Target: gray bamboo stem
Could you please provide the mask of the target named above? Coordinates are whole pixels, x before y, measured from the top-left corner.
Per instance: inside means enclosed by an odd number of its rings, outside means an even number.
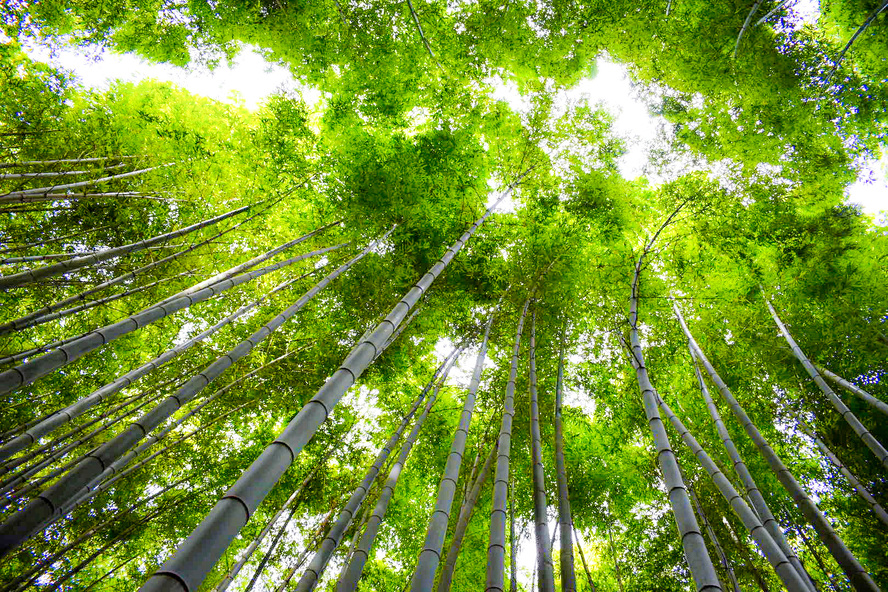
[[[367,498],[372,486],[394,448],[400,440],[405,429],[427,395],[434,387],[439,376],[449,373],[450,368],[458,353],[458,347],[439,365],[430,381],[424,388],[387,442],[379,452],[374,462],[368,470],[358,488],[354,491],[334,524],[330,529],[317,552],[297,585],[297,592],[311,592],[320,580],[329,561],[349,526]]]
[[[817,367],[818,372],[853,394],[870,404],[870,405],[884,414],[888,416],[888,404],[878,399],[866,391],[824,368]]]
[[[494,443],[483,466],[472,484],[467,497],[460,510],[447,554],[438,583],[437,592],[450,592],[456,564],[464,538],[482,488],[487,479],[494,461],[498,448],[496,443]]]
[[[388,506],[392,498],[405,464],[428,415],[437,399],[438,394],[446,379],[445,375],[438,383],[428,398],[425,407],[404,442],[397,458],[391,467],[384,486],[373,512],[368,521],[360,542],[350,561],[344,577],[337,583],[336,592],[352,592],[356,590],[377,535],[380,525],[384,521]]]
[[[679,323],[697,357],[703,365],[715,385],[730,407],[735,416],[765,459],[777,478],[791,496],[801,512],[818,533],[821,540],[845,572],[855,589],[859,591],[876,592],[879,588],[838,535],[822,513],[800,486],[792,474],[761,434],[704,354],[690,332],[683,318],[678,316]]]
[[[857,435],[879,460],[883,467],[888,469],[888,452],[858,419],[820,375],[816,368],[802,351],[789,332],[787,328],[780,319],[769,299],[765,295],[765,302],[780,331],[786,340],[795,356],[802,364],[815,383],[832,404],[836,410],[850,426]]]
[[[497,453],[490,527],[489,542],[487,554],[486,579],[485,592],[504,592],[505,548],[505,528],[510,469],[511,434],[514,415],[514,394],[522,332],[530,301],[529,296],[524,305],[518,321],[513,349],[509,379],[506,386],[500,432],[497,442],[498,449]]]
[[[693,487],[686,481],[689,494],[693,504],[705,527],[708,535],[725,570],[731,582],[732,588],[735,592],[741,592],[734,570],[706,514],[705,513]]]
[[[301,497],[304,490],[316,474],[322,463],[318,463],[273,516],[266,525],[247,547],[242,557],[229,571],[223,579],[215,588],[215,592],[224,592],[231,584],[242,569],[250,559],[256,550],[283,514],[289,508],[296,508],[295,504]],[[281,530],[285,530],[286,523]],[[258,569],[256,574],[260,573]],[[292,511],[290,515],[292,518]]]
[[[688,448],[694,455],[698,462],[709,475],[720,492],[742,522],[789,592],[808,592],[811,586],[795,568],[764,527],[758,517],[712,460],[696,439],[671,409],[666,402],[658,397],[660,407],[666,415]]]
[[[638,302],[640,278],[644,259],[661,232],[676,214],[676,210],[649,241],[636,263],[632,282],[629,317],[631,350],[630,359],[634,368],[648,423],[657,452],[657,459],[677,525],[684,553],[698,592],[721,590],[721,586],[705,545],[705,541],[697,523],[680,471],[677,460],[669,442],[665,427],[659,413],[656,394],[648,374],[638,330]]]
[[[516,538],[515,527],[514,504],[514,480],[510,478],[509,491],[509,533],[510,555],[510,592],[517,592],[517,566],[518,542]],[[491,454],[491,461],[493,457]]]
[[[254,206],[246,206],[229,211],[223,214],[177,230],[129,244],[102,250],[94,253],[53,264],[27,270],[13,274],[0,276],[0,289],[7,289],[20,287],[47,278],[59,275],[124,255],[128,255],[215,224],[248,210]]]
[[[744,35],[750,27],[750,24],[754,16],[757,12],[763,0],[756,0],[749,12],[744,22],[738,35],[732,57],[736,59],[741,41]]]
[[[540,592],[555,592],[554,577],[554,568],[552,560],[550,535],[547,522],[547,501],[545,487],[544,467],[542,461],[542,447],[540,430],[535,353],[536,353],[535,327],[536,321],[536,306],[532,314],[531,324],[529,356],[530,433],[531,439],[532,474],[534,515],[537,555],[537,573]]]
[[[567,476],[564,455],[564,440],[562,411],[564,374],[564,362],[566,335],[566,327],[562,334],[558,368],[556,381],[555,414],[554,419],[556,470],[558,494],[558,512],[561,529],[560,552],[561,586],[562,592],[576,592],[577,587],[573,551],[573,543],[570,526],[572,523]]]
[[[754,510],[771,536],[796,569],[803,580],[808,581],[809,577],[797,555],[786,539],[782,528],[775,518],[761,491],[758,487],[747,466],[740,455],[732,438],[725,425],[718,409],[709,392],[700,370],[696,350],[689,340],[689,348],[699,388],[723,446],[731,460],[735,472],[740,478],[744,488]],[[673,300],[673,310],[680,323],[685,323],[677,304]]]
[[[573,523],[571,523],[571,529],[573,534],[583,567],[591,592],[597,592],[582,549],[582,542]],[[622,591],[622,583],[620,582],[621,589]]]
[[[246,523],[250,515],[325,421],[346,392],[364,372],[390,337],[423,295],[476,231],[528,172],[524,172],[495,202],[447,251],[420,280],[393,308],[390,313],[367,338],[354,347],[342,364],[300,411],[279,436],[254,462],[166,563],[143,585],[141,592],[196,589],[239,531]]]
[[[192,399],[233,364],[250,353],[256,346],[304,307],[320,290],[362,258],[377,244],[391,233],[392,229],[378,241],[370,242],[364,250],[321,280],[294,303],[233,349],[226,353],[189,381],[180,389],[111,440],[102,445],[50,488],[43,492],[25,508],[8,519],[0,527],[0,556],[4,555],[23,542],[42,524],[54,516],[76,495],[107,467],[185,404]],[[188,299],[197,298],[199,292]],[[223,285],[234,280],[224,280]],[[261,270],[246,275],[257,273]]]
[[[832,465],[836,467],[854,489],[860,498],[866,503],[881,522],[888,527],[888,514],[867,489],[826,445],[817,435],[815,431],[802,419],[797,416],[797,420],[802,431],[815,442],[816,446]]]
[[[72,363],[81,357],[147,325],[156,322],[193,305],[209,299],[229,290],[304,259],[324,253],[343,246],[342,244],[301,255],[220,282],[189,295],[178,296],[166,304],[149,307],[122,320],[90,332],[47,354],[0,373],[0,395],[12,392]]]
[[[477,391],[479,386],[486,356],[490,330],[495,316],[491,314],[486,326],[459,422],[454,434],[450,451],[438,489],[435,508],[430,519],[423,548],[420,552],[410,587],[411,592],[431,592],[434,586],[435,575],[441,560],[441,553],[447,532],[454,497],[456,492],[458,480],[475,404]]]
[[[30,195],[37,195],[47,193],[54,191],[65,190],[96,185],[108,181],[127,178],[174,165],[176,163],[167,163],[160,165],[147,168],[85,181],[64,184],[45,187],[34,188],[6,193],[0,196],[0,203],[16,202],[18,198]]]
[[[311,540],[296,559],[286,573],[281,583],[274,592],[282,592],[285,590],[296,571],[300,568],[307,558],[310,550],[316,546],[317,540],[324,532],[335,511],[335,508],[331,508],[316,528]]]

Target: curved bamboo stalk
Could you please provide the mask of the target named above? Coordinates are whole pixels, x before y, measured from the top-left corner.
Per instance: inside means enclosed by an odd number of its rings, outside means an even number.
[[[877,592],[879,588],[838,535],[822,513],[800,486],[792,474],[767,442],[706,357],[693,337],[683,319],[679,316],[679,322],[695,354],[730,407],[735,416],[765,459],[777,478],[788,492],[802,513],[817,532],[821,540],[842,568],[857,591]]]
[[[384,521],[388,506],[391,500],[407,459],[430,411],[437,399],[438,394],[446,379],[445,375],[438,383],[428,398],[425,407],[402,445],[399,455],[391,467],[384,486],[363,534],[361,540],[350,561],[344,577],[337,583],[336,592],[352,592],[356,589],[363,572],[364,567],[368,559],[380,525]]]
[[[90,332],[52,352],[0,373],[0,395],[12,392],[37,380],[97,349],[123,336],[164,318],[176,312],[282,268],[300,261],[345,246],[342,244],[322,249],[302,255],[228,279],[189,295],[178,296],[166,304],[147,308],[120,321]]]
[[[477,390],[479,386],[487,351],[488,340],[491,327],[496,313],[490,315],[484,333],[459,422],[454,434],[450,451],[438,489],[435,508],[430,519],[424,544],[420,553],[410,586],[411,592],[431,592],[434,586],[435,575],[441,559],[441,553],[446,535],[467,439],[475,404]]]
[[[884,467],[888,470],[888,452],[836,394],[820,375],[816,368],[802,351],[777,314],[769,299],[765,295],[765,302],[780,331],[786,340],[795,356],[802,364],[815,383],[832,404],[836,410],[850,426],[857,435],[879,460]]]
[[[510,562],[510,592],[517,592],[517,571],[518,549],[518,543],[515,532],[514,499],[514,480],[510,478],[509,489],[509,524]],[[491,461],[496,447],[491,451]]]
[[[576,592],[577,588],[571,531],[572,519],[571,514],[567,476],[564,455],[564,443],[562,409],[564,373],[564,363],[566,332],[566,325],[562,335],[556,384],[555,414],[554,418],[556,469],[558,494],[558,507],[559,523],[561,527],[560,552],[561,584],[562,592]]]
[[[551,541],[547,521],[547,502],[545,488],[544,468],[542,462],[542,448],[539,419],[536,366],[535,358],[536,348],[535,334],[536,312],[534,307],[531,322],[529,360],[530,429],[531,443],[533,497],[536,544],[537,550],[538,582],[540,592],[554,592],[554,569],[551,553]]]
[[[817,435],[815,431],[801,417],[796,417],[797,422],[802,432],[812,439],[817,447],[833,466],[835,466],[851,485],[860,498],[870,507],[873,512],[882,523],[888,526],[888,513],[884,509],[866,488],[841,461],[826,445]]]
[[[91,254],[49,265],[28,270],[14,274],[0,276],[0,289],[8,289],[20,287],[36,282],[42,279],[56,276],[120,256],[127,255],[210,226],[255,207],[251,205],[235,209],[218,216],[197,223],[175,231],[170,232],[129,244],[102,250]]]
[[[735,472],[740,478],[751,505],[774,541],[778,544],[804,581],[809,582],[810,578],[797,555],[786,539],[782,528],[775,518],[761,491],[758,487],[747,466],[740,455],[738,450],[722,419],[721,415],[707,388],[698,364],[698,356],[694,347],[689,340],[689,348],[699,388],[723,446],[731,460]],[[682,327],[686,327],[683,316],[675,301],[673,301],[673,310]],[[809,587],[812,592],[816,592],[812,583]]]
[[[807,592],[811,589],[808,584],[796,570],[789,560],[764,527],[756,514],[746,503],[727,478],[719,469],[699,443],[665,402],[658,396],[659,405],[688,448],[692,452],[699,463],[709,475],[720,492],[742,522],[786,588],[790,592]]]
[[[527,312],[531,299],[528,297],[519,316],[513,350],[509,379],[506,386],[500,433],[497,442],[497,454],[491,515],[489,542],[487,554],[486,581],[485,592],[504,592],[506,506],[508,495],[512,424],[514,415],[514,394],[522,332]]]
[[[274,442],[270,445],[241,477],[169,560],[142,587],[142,592],[172,588],[179,590],[195,589],[249,518],[251,514],[303,448],[308,443],[339,401],[375,358],[381,348],[440,274],[476,231],[528,172],[524,172],[502,195],[447,251],[443,256],[397,304],[366,340],[361,341],[351,352],[333,375],[305,405]]]
[[[772,10],[767,13],[756,22],[756,26],[760,25],[777,12],[782,8],[788,4],[792,0],[781,0]]]
[[[113,180],[127,178],[174,165],[177,163],[165,163],[165,164],[120,174],[84,181],[46,187],[34,188],[6,193],[0,196],[0,203],[16,202],[17,198],[46,193],[54,191],[65,190],[90,186]]]
[[[4,555],[19,545],[46,521],[57,515],[65,505],[108,466],[169,417],[237,361],[251,352],[254,347],[287,321],[311,300],[320,290],[366,255],[379,241],[368,244],[364,250],[320,281],[291,306],[279,314],[248,338],[211,364],[177,391],[114,438],[101,446],[55,484],[43,492],[24,509],[7,519],[0,527],[0,556]],[[185,299],[196,298],[199,293]],[[223,284],[235,280],[224,280]],[[388,236],[391,230],[381,240]]]
[[[683,202],[666,220],[648,242],[635,265],[631,289],[629,318],[630,332],[630,360],[634,368],[648,423],[657,452],[657,459],[680,535],[682,547],[698,592],[721,591],[721,586],[706,548],[704,539],[697,523],[680,471],[677,460],[670,444],[658,407],[656,394],[648,374],[638,330],[638,316],[639,286],[644,259],[661,233],[683,207]]]
[[[29,428],[22,434],[0,447],[0,459],[6,458],[25,448],[61,425],[82,414],[103,400],[125,388],[149,373],[177,357],[182,353],[207,338],[261,304],[266,299],[296,282],[318,272],[320,268],[294,279],[283,282],[264,295],[249,303],[224,318],[203,332],[134,369],[67,407],[52,414]]]
[[[473,483],[466,499],[461,507],[448,552],[444,564],[437,588],[437,592],[449,592],[452,584],[452,580],[457,560],[470,520],[475,508],[477,500],[480,496],[481,490],[489,475],[498,449],[497,443],[494,443],[485,462]]]
[[[427,395],[434,387],[440,375],[445,379],[461,349],[458,347],[439,365],[428,384],[424,388],[387,442],[380,451],[361,483],[352,494],[336,521],[329,531],[296,587],[297,592],[311,592],[317,584],[334,552],[339,545],[342,537],[366,499],[372,486],[407,426]]]
[[[857,396],[884,414],[888,415],[888,404],[878,399],[866,391],[824,368],[819,367],[815,367],[817,371],[848,391]]]

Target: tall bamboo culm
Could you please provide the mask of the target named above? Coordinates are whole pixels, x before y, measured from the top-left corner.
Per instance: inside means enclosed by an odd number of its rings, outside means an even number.
[[[888,470],[888,452],[836,394],[826,382],[795,341],[784,324],[779,317],[769,299],[765,295],[765,302],[777,326],[789,345],[794,355],[802,364],[812,379],[838,412],[863,442],[873,453],[883,466]]]
[[[542,461],[542,447],[539,418],[536,365],[535,357],[536,351],[536,307],[534,307],[531,322],[529,357],[530,436],[531,440],[532,471],[534,522],[536,539],[538,584],[540,592],[554,592],[554,569],[551,553],[551,542],[548,524],[544,469]]]
[[[666,403],[658,397],[659,405],[670,421],[684,442],[713,481],[717,488],[742,522],[757,545],[772,566],[775,572],[789,592],[806,592],[810,590],[808,582],[797,571],[764,527],[758,517],[712,460],[696,439],[689,431]]]
[[[735,471],[742,482],[752,506],[765,527],[795,568],[803,580],[810,583],[810,578],[794,550],[789,544],[784,535],[782,527],[776,520],[763,495],[738,451],[734,442],[723,421],[720,413],[709,392],[699,367],[699,361],[696,351],[689,341],[689,348],[699,388],[723,446],[730,458]],[[680,323],[685,323],[677,304],[673,300],[673,310]],[[813,591],[813,584],[809,585]]]
[[[558,510],[560,529],[560,552],[561,586],[562,592],[576,592],[577,588],[574,561],[572,531],[571,527],[572,523],[567,476],[564,455],[564,442],[562,408],[564,375],[564,362],[566,339],[566,325],[562,334],[556,383],[554,420],[556,468],[558,495]]]
[[[118,256],[130,254],[215,224],[255,207],[251,205],[235,209],[218,216],[203,221],[178,230],[163,234],[134,243],[108,249],[57,263],[4,276],[0,276],[0,289],[8,289],[23,286],[47,278],[52,277],[101,262]]]
[[[635,371],[648,423],[657,452],[658,463],[664,480],[667,493],[679,531],[682,547],[698,592],[712,592],[722,590],[697,522],[680,471],[677,460],[671,446],[659,411],[656,394],[648,374],[638,329],[638,316],[639,286],[644,259],[670,217],[648,243],[635,265],[631,291],[629,316],[630,334],[630,361]]]
[[[324,422],[344,395],[377,356],[383,346],[423,295],[476,231],[525,176],[525,171],[495,202],[446,252],[405,296],[395,305],[390,313],[373,331],[368,337],[355,346],[340,366],[276,439],[253,463],[165,564],[142,587],[143,592],[163,590],[182,590],[186,592],[197,588],[260,503]]]
[[[498,447],[495,441],[484,464],[474,480],[460,509],[449,549],[443,565],[436,592],[450,592],[454,573],[460,550],[472,515],[484,484],[487,480],[494,462]]]
[[[293,316],[334,279],[346,271],[369,252],[379,241],[372,242],[360,253],[326,276],[289,307],[231,350],[223,355],[190,380],[180,389],[109,441],[100,446],[51,487],[43,492],[23,509],[6,520],[0,527],[0,556],[5,555],[28,538],[79,494],[81,490],[97,477],[111,464],[185,404],[194,398],[210,383],[236,362],[247,355],[261,342]],[[226,279],[223,283],[234,281]]]
[[[430,519],[424,544],[419,556],[411,583],[411,592],[431,592],[434,586],[435,575],[441,559],[441,555],[449,523],[451,510],[456,491],[459,475],[475,404],[475,400],[483,369],[491,326],[495,315],[491,314],[487,322],[459,422],[454,434],[451,447],[439,485],[436,504]]]
[[[514,394],[522,332],[530,301],[529,297],[525,302],[518,321],[509,377],[506,387],[496,462],[493,497],[490,524],[490,529],[486,573],[486,592],[504,592],[506,514],[509,491],[511,436],[514,413]]]
[[[368,520],[360,541],[351,558],[344,575],[337,584],[335,592],[354,592],[357,588],[365,565],[370,556],[378,531],[384,519],[405,464],[428,415],[446,379],[446,374],[441,379],[428,397],[425,407],[407,437],[405,438],[398,456],[392,465],[372,514]]]
[[[846,574],[855,590],[862,592],[877,592],[879,588],[835,531],[830,523],[800,486],[793,475],[776,454],[721,378],[700,348],[683,319],[680,315],[678,320],[695,354],[727,403],[735,416],[767,462],[772,471],[790,495],[801,512],[817,532],[819,537]]]
[[[888,527],[888,514],[885,510],[866,488],[828,447],[818,436],[815,430],[810,426],[801,418],[796,418],[802,432],[812,439],[825,458],[843,475],[861,499],[866,503],[881,522]]]

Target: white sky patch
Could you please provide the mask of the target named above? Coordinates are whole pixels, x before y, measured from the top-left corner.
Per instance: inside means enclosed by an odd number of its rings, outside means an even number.
[[[869,161],[864,164],[857,181],[848,187],[846,191],[847,202],[861,206],[864,212],[875,216],[884,224],[888,224],[888,152],[887,150],[879,161]]]
[[[583,100],[591,104],[599,104],[616,117],[613,127],[615,133],[627,142],[627,151],[617,162],[621,174],[628,179],[633,179],[642,175],[648,159],[648,149],[655,142],[659,123],[666,121],[661,117],[653,117],[634,89],[625,67],[605,58],[599,58],[597,62],[598,70],[595,78],[585,78],[574,87],[561,93],[555,102],[555,109],[563,108],[566,104]]]
[[[212,71],[204,66],[197,65],[181,68],[167,64],[151,63],[131,53],[123,54],[114,53],[100,48],[62,47],[51,50],[48,46],[26,43],[22,47],[32,59],[74,72],[82,85],[103,90],[116,80],[135,82],[148,79],[174,83],[194,94],[231,104],[242,104],[253,111],[270,95],[281,90],[298,91],[309,106],[315,106],[322,97],[322,92],[301,84],[293,78],[288,69],[278,64],[269,63],[253,48],[248,46],[230,63],[223,63]]]

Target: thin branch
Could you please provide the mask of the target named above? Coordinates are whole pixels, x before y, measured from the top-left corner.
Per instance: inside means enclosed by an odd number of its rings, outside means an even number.
[[[826,81],[828,82],[835,73],[849,50],[858,37],[869,27],[879,14],[888,8],[888,0],[885,0],[879,8],[874,11],[858,29],[848,42],[839,55],[829,75],[827,76]]]
[[[734,49],[733,58],[736,59],[740,44],[743,37],[746,32],[750,27],[750,24],[754,16],[757,12],[763,0],[756,0],[747,16],[745,21],[738,35]]]
[[[441,66],[434,54],[429,43],[426,38],[423,31],[417,14],[410,0],[405,0],[408,6],[421,39],[425,47],[435,63],[441,68]]]

